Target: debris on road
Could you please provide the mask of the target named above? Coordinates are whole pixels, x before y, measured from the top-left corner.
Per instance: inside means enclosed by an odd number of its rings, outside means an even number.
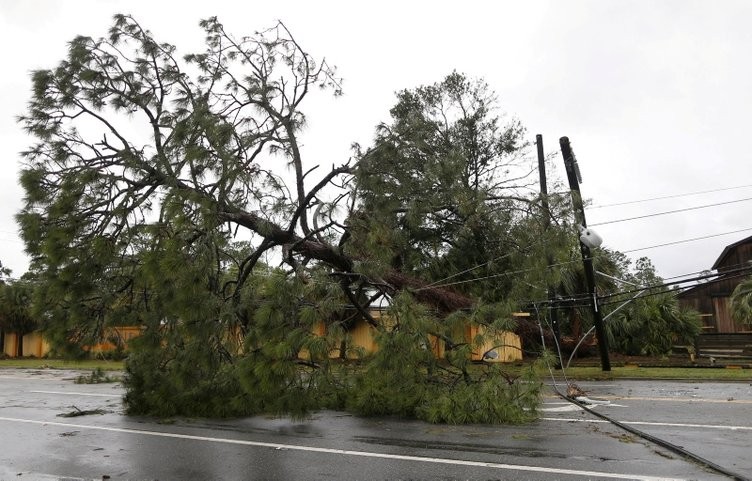
[[[57,414],[58,417],[67,417],[65,418],[91,415],[101,415],[111,413],[112,411],[105,410],[101,409],[83,410],[80,409],[75,406],[71,406],[76,410],[65,413]]]

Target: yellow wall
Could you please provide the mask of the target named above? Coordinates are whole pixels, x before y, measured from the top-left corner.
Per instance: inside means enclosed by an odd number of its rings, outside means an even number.
[[[105,352],[115,350],[117,349],[117,345],[108,339],[116,338],[118,343],[122,345],[123,349],[127,349],[128,342],[135,337],[139,336],[142,332],[144,328],[137,326],[120,326],[116,327],[106,328],[105,332],[105,341],[98,343],[93,346],[85,346],[84,350],[95,352]]]
[[[40,332],[33,332],[24,336],[23,337],[23,355],[27,357],[32,356],[40,358],[47,354],[50,349],[50,345],[43,337]]]
[[[35,331],[22,337],[23,347],[23,353],[24,357],[43,357],[48,354],[50,350],[50,346],[39,331]],[[135,326],[107,328],[107,337],[117,336],[121,341],[125,349],[130,340],[141,334],[143,328]],[[7,333],[6,331],[4,346],[0,346],[4,354],[9,357],[15,357],[17,352],[17,347],[18,337],[16,333]],[[116,346],[112,342],[106,341],[92,346],[88,346],[83,349],[93,352],[104,352],[116,349]]]
[[[479,346],[473,344],[472,360],[481,360],[484,353],[492,349],[499,355],[494,359],[485,359],[489,362],[512,362],[522,360],[521,340],[518,335],[508,331],[498,331],[494,333],[487,332],[485,326],[471,326],[471,335],[468,340],[471,344],[476,335],[483,335],[486,337],[485,342]]]
[[[376,330],[364,320],[358,320],[348,332],[350,339],[348,349],[351,350],[347,357],[354,358],[355,356],[353,349],[362,348],[365,353],[372,353],[378,350],[375,340]],[[324,336],[326,333],[326,323],[319,321],[312,326],[311,332],[316,336]],[[329,358],[337,358],[340,356],[340,350],[338,346],[329,353]],[[305,359],[309,359],[309,353],[304,349],[299,354],[300,358]]]
[[[21,341],[23,344],[23,357],[42,357],[48,353],[50,349],[49,343],[45,340],[39,332],[33,332],[22,337]],[[17,352],[19,337],[16,333],[5,333],[5,343],[3,347],[3,353],[9,357],[15,357]]]
[[[17,352],[16,348],[17,336],[15,333],[5,333],[4,338],[4,345],[2,346],[3,352],[6,356],[13,357]]]
[[[358,320],[353,328],[349,331],[353,348],[362,348],[365,353],[373,353],[377,351],[378,347],[375,340],[376,333],[376,329],[364,320]]]
[[[468,325],[463,328],[463,333],[457,333],[464,341],[472,345],[472,360],[481,360],[484,353],[489,350],[494,349],[499,356],[495,359],[486,359],[491,362],[514,362],[522,359],[521,342],[519,336],[511,332],[505,331],[499,331],[495,333],[488,333],[483,326],[473,325]],[[348,333],[350,340],[349,349],[360,348],[367,354],[376,352],[378,348],[375,340],[376,330],[364,320],[358,320]],[[49,352],[50,347],[39,332],[34,332],[23,337],[23,350],[24,356],[42,357]],[[137,326],[111,327],[107,331],[109,337],[117,336],[126,350],[129,341],[142,333],[142,328]],[[8,357],[15,357],[17,337],[16,333],[6,333],[3,351]],[[445,353],[444,342],[436,337],[430,336],[431,349],[436,357],[441,358]],[[114,343],[106,341],[86,348],[92,352],[104,352],[117,349]],[[312,329],[313,334],[323,336],[327,330],[324,322],[316,322]],[[483,335],[488,336],[482,346],[473,345],[477,335]],[[333,349],[329,357],[336,358],[340,354],[339,349]],[[381,312],[373,312],[375,319],[381,318]],[[308,352],[300,352],[301,358],[308,358]]]
[[[512,362],[522,360],[521,340],[515,333],[507,331],[498,331],[494,333],[487,333],[485,327],[476,325],[467,325],[462,328],[462,332],[455,333],[455,336],[472,345],[472,360],[481,360],[484,353],[493,349],[498,355],[496,359],[487,359],[488,362]],[[364,320],[358,320],[348,333],[350,337],[349,349],[360,348],[367,354],[376,352],[378,348],[375,340],[376,330]],[[443,341],[435,336],[429,336],[431,350],[438,359],[445,355],[445,346]],[[314,324],[312,331],[314,335],[323,336],[326,331],[326,324],[320,321]],[[477,335],[483,335],[487,337],[481,346],[474,345],[474,341]],[[330,357],[335,358],[340,354],[339,349],[335,349],[330,353]],[[299,354],[301,358],[307,359],[310,355],[304,351]],[[381,312],[375,312],[371,314],[377,319],[381,318]]]

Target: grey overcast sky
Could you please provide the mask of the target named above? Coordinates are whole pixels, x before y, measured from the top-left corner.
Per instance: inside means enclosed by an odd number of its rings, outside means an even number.
[[[1,0],[0,5],[0,45],[3,53],[0,80],[0,145],[3,167],[0,171],[0,261],[20,277],[28,264],[13,216],[21,207],[23,193],[16,180],[21,151],[30,143],[15,122],[29,98],[31,70],[54,67],[65,55],[67,42],[77,35],[104,36],[115,13],[131,14],[159,40],[177,45],[180,54],[199,50],[204,39],[197,21],[214,15],[237,37],[269,26],[281,18],[308,52],[335,64],[344,80],[345,95],[337,100],[321,94],[308,102],[309,127],[304,140],[307,158],[326,165],[346,160],[352,141],[368,145],[378,122],[387,120],[395,91],[437,81],[453,70],[484,78],[499,95],[501,108],[524,123],[531,139],[542,133],[546,152],[556,154],[553,175],[565,178],[557,141],[562,136],[570,137],[583,174],[582,193],[594,206],[711,190],[719,192],[587,210],[589,224],[752,197],[752,166],[749,141],[752,124],[752,1],[630,1],[576,0],[536,1],[341,1],[239,1]],[[751,201],[745,201],[595,227],[608,247],[623,251],[734,231],[738,233],[632,253],[632,258],[647,255],[666,278],[709,268],[726,245],[752,234]]]

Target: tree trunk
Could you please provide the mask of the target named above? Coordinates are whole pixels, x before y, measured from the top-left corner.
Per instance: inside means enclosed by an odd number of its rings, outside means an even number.
[[[23,349],[23,334],[17,332],[16,335],[16,357],[18,358],[22,358],[24,354]]]

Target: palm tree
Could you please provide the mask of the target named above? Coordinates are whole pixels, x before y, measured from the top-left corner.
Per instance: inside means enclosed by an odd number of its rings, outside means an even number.
[[[734,290],[731,297],[731,306],[732,316],[737,322],[745,324],[752,324],[752,275],[750,277],[741,282]]]
[[[608,320],[605,325],[610,349],[627,355],[663,355],[669,353],[674,344],[692,346],[700,330],[699,318],[696,312],[680,308],[674,294],[662,291],[659,286],[663,283],[649,259],[645,258],[638,259],[632,269],[630,261],[621,253],[602,249],[594,258],[595,270],[602,274],[597,277],[598,295],[612,294],[601,306]],[[576,300],[573,304],[581,309],[571,308],[569,328],[570,337],[562,338],[565,351],[570,343],[579,341],[583,332],[593,323],[588,309],[582,308],[587,302],[582,294],[587,291],[582,270],[576,264],[563,272],[559,291]],[[650,287],[634,299],[633,287],[617,284],[614,278],[624,279],[634,286]],[[610,312],[623,303],[623,307],[610,316]],[[594,341],[586,338],[585,346]],[[626,289],[625,295],[616,295]]]
[[[4,283],[0,284],[0,328],[4,331],[15,332],[18,340],[15,354],[18,358],[23,356],[23,344],[22,340],[23,336],[33,331],[37,328],[37,324],[31,314],[30,306],[31,298],[31,286],[27,283],[23,281],[18,281],[11,283]]]
[[[657,293],[648,291],[644,297],[634,300],[624,309],[618,312],[609,322],[609,345],[615,350],[628,355],[642,355],[655,356],[668,354],[674,345],[693,346],[696,338],[700,332],[700,319],[698,313],[690,309],[683,309],[673,293]]]

